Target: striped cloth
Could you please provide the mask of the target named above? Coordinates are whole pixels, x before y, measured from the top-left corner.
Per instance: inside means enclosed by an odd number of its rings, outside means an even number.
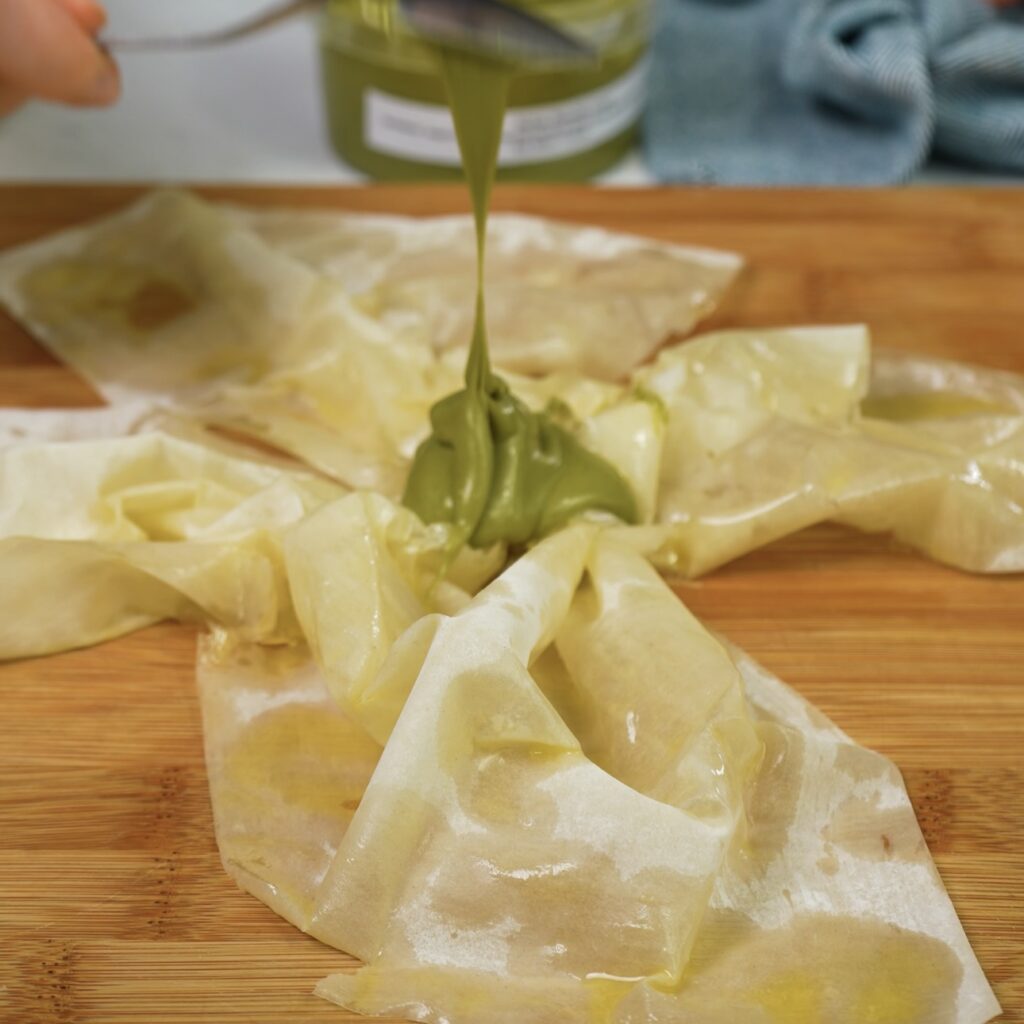
[[[661,0],[654,33],[651,95],[645,126],[645,143],[650,169],[661,180],[734,184],[881,184],[909,180],[931,156],[991,169],[1024,173],[1024,20],[1019,11],[998,13],[982,0]]]

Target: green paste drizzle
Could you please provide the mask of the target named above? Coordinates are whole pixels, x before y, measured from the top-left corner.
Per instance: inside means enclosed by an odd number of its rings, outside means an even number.
[[[430,412],[431,434],[417,449],[402,501],[425,522],[445,522],[453,525],[452,546],[487,547],[499,541],[517,545],[548,534],[586,510],[602,510],[632,524],[637,521],[637,505],[629,487],[617,470],[544,414],[530,411],[511,391],[506,382],[491,371],[486,333],[484,297],[484,270],[487,211],[496,168],[510,74],[508,68],[473,54],[446,49],[439,55],[473,208],[477,247],[476,319],[465,374],[465,388],[437,402]]]

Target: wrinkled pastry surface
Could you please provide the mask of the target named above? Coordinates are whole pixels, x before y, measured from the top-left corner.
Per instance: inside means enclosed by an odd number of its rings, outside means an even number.
[[[209,778],[221,858],[237,882],[301,929],[365,961],[361,971],[325,978],[317,992],[362,1013],[456,1024],[981,1024],[999,1011],[929,856],[896,767],[854,743],[795,693],[695,620],[654,569],[697,575],[823,519],[890,534],[933,558],[975,572],[1024,570],[1024,382],[1020,377],[893,353],[872,353],[862,326],[723,331],[677,342],[710,309],[738,266],[736,258],[522,218],[494,218],[488,289],[495,363],[530,409],[546,409],[626,478],[642,513],[640,526],[586,516],[525,551],[463,549],[453,561],[446,531],[396,504],[433,403],[459,387],[474,255],[470,222],[234,210],[163,192],[108,220],[0,256],[0,300],[112,404],[106,410],[0,412],[0,658],[30,656],[98,642],[166,617],[208,622],[198,667]]]

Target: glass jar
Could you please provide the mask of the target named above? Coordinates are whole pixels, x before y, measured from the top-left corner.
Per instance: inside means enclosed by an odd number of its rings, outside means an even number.
[[[534,0],[523,5],[593,44],[601,60],[585,66],[539,66],[519,71],[512,79],[499,163],[498,180],[582,180],[608,169],[632,148],[646,97],[647,52],[650,35],[651,0]],[[432,52],[403,25],[394,0],[328,0],[320,27],[323,79],[330,136],[335,149],[349,165],[379,180],[444,180],[461,178],[459,153],[444,90]]]

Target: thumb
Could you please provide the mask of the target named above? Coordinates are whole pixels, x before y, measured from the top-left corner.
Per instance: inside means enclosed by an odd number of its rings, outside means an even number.
[[[106,25],[107,17],[104,8],[93,0],[56,0],[90,36],[94,36]]]
[[[116,100],[120,91],[120,80],[116,67],[90,35],[103,24],[103,10],[89,0],[0,0],[0,78],[8,98],[17,94],[77,105],[106,105]]]

